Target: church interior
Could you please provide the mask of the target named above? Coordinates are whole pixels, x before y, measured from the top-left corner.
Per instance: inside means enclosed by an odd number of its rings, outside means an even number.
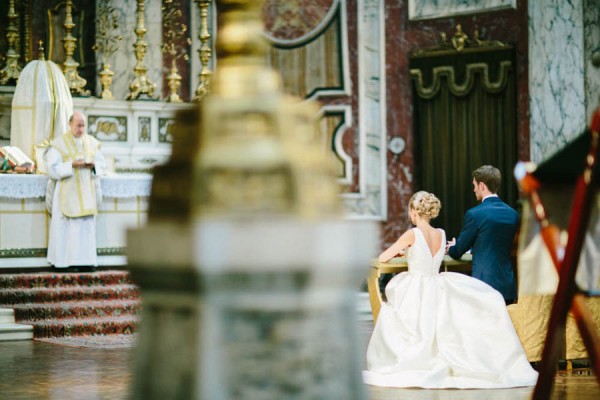
[[[600,397],[600,199],[596,192],[595,145],[600,127],[600,0],[311,0],[5,0],[0,3],[0,239],[0,399],[596,399]],[[361,380],[366,348],[390,277],[407,269],[400,259],[380,264],[375,257],[411,227],[408,206],[412,194],[423,189],[438,196],[443,207],[432,225],[445,229],[448,239],[459,236],[465,212],[476,205],[471,172],[481,165],[495,165],[503,176],[498,195],[519,213],[521,223],[512,254],[520,299],[507,308],[529,362],[541,373],[536,386],[500,389],[404,389],[367,386]],[[85,134],[100,141],[108,172],[96,180],[102,192],[95,217],[97,265],[59,271],[47,262],[51,217],[47,207],[49,177],[44,155],[53,139],[65,133],[73,111],[86,116]],[[443,263],[444,270],[471,274],[469,257]]]

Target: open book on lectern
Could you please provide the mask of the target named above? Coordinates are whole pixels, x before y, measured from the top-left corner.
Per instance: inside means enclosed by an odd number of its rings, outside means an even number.
[[[20,167],[25,170],[22,172],[33,172],[35,164],[33,160],[22,151],[22,150],[15,146],[2,146],[0,149],[0,156],[5,160],[5,164],[14,169]],[[6,165],[1,168],[6,170]]]

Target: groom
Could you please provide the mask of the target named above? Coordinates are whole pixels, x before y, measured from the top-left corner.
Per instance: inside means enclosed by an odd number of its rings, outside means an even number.
[[[473,171],[473,184],[475,196],[482,203],[467,211],[464,217],[463,227],[458,238],[447,242],[447,252],[454,259],[459,259],[467,250],[472,249],[472,276],[488,284],[500,292],[503,296],[507,305],[516,302],[516,285],[510,256],[512,244],[518,227],[518,215],[516,211],[501,200],[496,194],[501,184],[501,173],[496,167],[485,165]]]

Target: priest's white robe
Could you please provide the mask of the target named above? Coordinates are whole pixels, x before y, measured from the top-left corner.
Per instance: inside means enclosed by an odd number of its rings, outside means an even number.
[[[62,153],[54,145],[49,148],[46,155],[46,161],[50,179],[56,180],[51,209],[52,211],[47,258],[48,262],[58,268],[65,268],[71,266],[97,266],[96,237],[96,216],[97,212],[96,197],[94,190],[94,180],[105,173],[106,167],[105,159],[99,150],[99,142],[95,139],[84,134],[81,139],[69,138],[75,146],[70,154]],[[65,215],[65,201],[80,202],[82,193],[77,191],[85,190],[84,196],[90,205],[85,206],[86,211],[83,216],[69,216]],[[77,171],[72,166],[72,161],[79,158],[86,159],[94,159],[95,169],[95,175],[89,169]],[[72,181],[78,178],[82,179],[84,175],[84,182],[79,186]],[[65,137],[72,134],[68,133],[63,136]]]

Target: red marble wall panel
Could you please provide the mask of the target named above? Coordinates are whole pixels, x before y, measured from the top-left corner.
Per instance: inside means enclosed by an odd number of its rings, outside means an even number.
[[[359,127],[358,108],[358,63],[357,0],[346,0],[346,11],[347,18],[345,27],[347,31],[348,50],[349,58],[345,60],[348,64],[351,95],[329,95],[315,99],[323,105],[350,105],[352,112],[352,125],[343,133],[342,144],[345,153],[352,158],[352,183],[343,189],[349,192],[357,192],[359,188],[359,161],[357,135]],[[279,39],[293,40],[305,35],[318,26],[331,10],[334,0],[267,0],[263,9],[263,18],[268,34]],[[282,74],[286,73],[285,69],[278,71]],[[311,70],[308,64],[305,69]],[[340,24],[344,24],[344,20],[340,20]]]
[[[182,0],[175,2],[177,7],[180,11],[175,23],[175,27],[179,28],[183,26],[187,27],[187,33],[176,36],[175,43],[178,50],[177,55],[187,52],[188,58],[197,57],[197,53],[193,52],[191,46],[187,41],[188,37],[191,41],[191,35],[197,35],[197,32],[193,32],[189,31],[192,12],[198,12],[197,6],[190,10],[190,2]],[[181,82],[181,86],[178,93],[183,101],[191,101],[193,96],[190,96],[189,84],[190,78],[190,62],[181,57],[176,58],[176,66],[179,74],[182,78]],[[170,72],[172,61],[172,57],[170,54],[163,52],[162,96],[161,99],[167,99],[170,92],[168,85],[168,77]],[[165,24],[163,24],[162,30],[163,43],[169,42]],[[166,7],[163,0],[163,7]]]
[[[263,20],[265,23],[265,29],[269,34],[278,39],[295,39],[303,36],[310,32],[321,23],[331,6],[334,0],[266,0],[263,10]]]

